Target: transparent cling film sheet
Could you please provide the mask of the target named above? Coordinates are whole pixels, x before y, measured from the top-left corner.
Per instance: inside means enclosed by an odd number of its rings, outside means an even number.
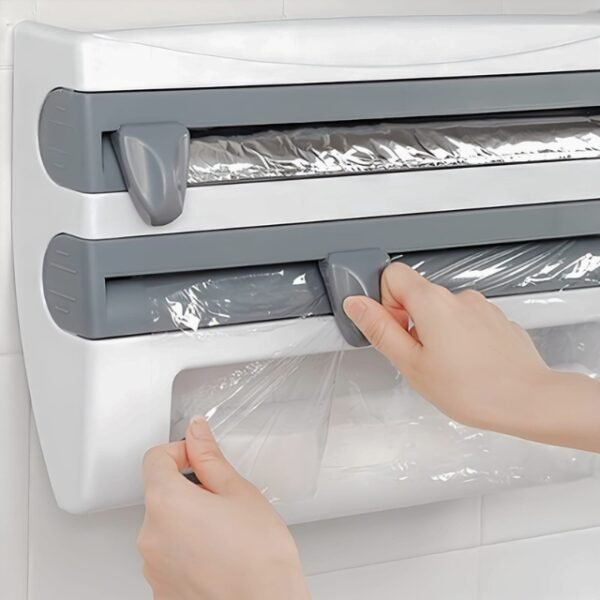
[[[565,481],[595,475],[598,467],[595,455],[573,450],[546,446],[466,427],[449,419],[410,389],[393,367],[373,349],[319,353],[325,335],[332,335],[330,347],[340,347],[336,328],[321,328],[317,337],[293,337],[295,319],[228,328],[240,302],[246,310],[256,297],[264,310],[270,312],[269,293],[278,297],[280,290],[268,281],[284,281],[288,294],[305,293],[307,280],[315,285],[312,274],[293,271],[293,277],[286,277],[285,266],[261,270],[258,278],[245,273],[240,287],[231,286],[231,272],[213,273],[210,280],[184,286],[166,296],[153,295],[152,304],[162,303],[178,328],[207,346],[222,336],[250,336],[259,348],[265,331],[278,331],[284,349],[265,360],[186,371],[178,375],[173,388],[171,439],[182,439],[190,416],[201,414],[207,417],[225,453],[245,477],[254,482],[293,521],[317,519],[430,502],[507,488]],[[456,291],[467,288],[478,289],[490,296],[556,290],[557,297],[579,287],[600,286],[600,254],[595,237],[575,240],[495,246],[396,256],[430,278]],[[600,375],[600,322],[530,332],[547,363],[557,369],[582,372],[594,378]],[[311,319],[323,314],[324,291],[307,294],[300,318]]]
[[[295,263],[286,265],[273,265],[161,277],[143,277],[136,280],[137,299],[147,303],[156,331],[182,330],[193,331],[219,326],[263,322],[297,317],[301,318],[330,315],[332,311],[317,263]],[[600,237],[503,245],[394,255],[391,260],[405,262],[433,281],[454,291],[472,288],[492,296],[501,296],[597,286],[600,275]],[[119,294],[109,295],[117,301]]]
[[[390,122],[312,126],[249,131],[242,133],[197,133],[191,140],[188,179],[189,186],[233,182],[392,172],[418,170],[600,158],[600,116],[532,116],[477,120],[460,120],[426,123]]]

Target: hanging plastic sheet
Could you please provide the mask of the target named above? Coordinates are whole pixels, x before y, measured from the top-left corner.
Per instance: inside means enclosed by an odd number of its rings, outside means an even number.
[[[245,134],[196,136],[191,142],[188,185],[198,185],[245,181],[346,175],[507,164],[600,158],[600,121],[595,117],[580,116],[515,118],[425,123],[405,123],[387,122],[371,124],[304,127],[292,129],[257,131]]]
[[[243,476],[253,481],[271,501],[295,501],[314,496],[327,438],[329,420],[336,378],[342,353],[314,355],[313,340],[300,341],[287,338],[281,351],[267,360],[181,373],[175,382],[171,439],[182,439],[191,416],[201,414],[207,418],[225,453]],[[232,331],[226,327],[211,327],[236,323],[235,315],[254,315],[255,322],[271,320],[277,328],[277,320],[290,311],[308,318],[323,311],[323,305],[329,306],[322,284],[317,274],[303,270],[303,265],[260,268],[254,273],[249,270],[233,270],[205,278],[163,297],[158,297],[154,288],[151,302],[157,315],[166,308],[179,329],[207,343]],[[252,336],[259,345],[266,329],[247,325],[243,335]],[[341,345],[336,332],[332,332],[332,346]],[[286,300],[280,294],[283,287],[287,290]]]
[[[455,249],[442,251],[418,252],[394,256],[392,260],[407,263],[433,283],[437,283],[457,292],[467,289],[474,289],[491,297],[571,290],[598,286],[600,279],[600,237],[583,237],[570,240],[546,241]]]
[[[145,305],[151,313],[155,331],[183,330],[192,331],[221,326],[331,315],[331,307],[317,263],[296,263],[202,272],[195,274],[137,277],[133,291],[129,279],[111,282],[110,301],[117,305],[120,295],[117,286],[124,286],[123,293],[129,296],[135,291],[138,302],[127,304],[142,311]],[[417,252],[393,256],[392,260],[406,262],[432,281],[455,291],[470,288],[492,296],[500,296],[585,288],[597,286],[600,279],[600,236],[579,239],[489,246],[429,252]]]
[[[484,493],[500,489],[570,480],[594,475],[598,466],[594,454],[542,445],[466,427],[449,419],[410,389],[393,367],[372,349],[315,354],[310,340],[285,339],[286,350],[268,360],[183,372],[175,382],[172,411],[172,439],[181,439],[191,415],[202,414],[208,419],[229,459],[293,522],[340,516]],[[596,237],[571,241],[546,242],[404,255],[394,260],[403,260],[429,277],[455,290],[473,287],[491,295],[534,293],[553,288],[558,296],[576,287],[600,286],[600,258]],[[271,281],[284,282],[291,296],[298,290],[297,303],[310,282],[312,287],[305,304],[293,306],[307,319],[322,312],[324,296],[314,290],[316,279],[307,272],[292,271],[289,278],[283,266],[254,278],[246,272],[243,286],[232,286],[231,271],[152,300],[166,306],[178,328],[208,344],[212,336],[228,336],[234,330],[261,339],[253,324],[229,329],[231,311],[242,302],[246,311],[255,301],[276,319],[284,313],[271,313]],[[532,332],[536,344],[550,365],[558,369],[579,371],[595,378],[600,372],[600,324],[585,324]]]

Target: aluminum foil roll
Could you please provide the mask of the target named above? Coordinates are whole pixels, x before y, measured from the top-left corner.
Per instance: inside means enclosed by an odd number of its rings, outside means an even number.
[[[244,135],[215,135],[192,138],[188,182],[190,186],[231,182],[376,173],[520,163],[600,158],[600,122],[597,117],[568,117],[520,118],[411,124],[386,122],[374,124],[348,125],[261,131]]]

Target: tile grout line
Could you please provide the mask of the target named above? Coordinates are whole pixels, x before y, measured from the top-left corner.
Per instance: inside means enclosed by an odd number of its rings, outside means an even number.
[[[548,538],[573,533],[580,533],[586,531],[598,530],[600,533],[600,524],[588,526],[583,526],[546,533],[541,533],[503,540],[499,540],[482,544],[480,548],[485,548],[499,546],[504,544],[508,544],[528,541],[529,540],[537,540],[541,538]]]
[[[476,570],[475,575],[475,600],[481,600],[482,582],[482,573],[481,569],[482,553],[482,548],[480,545],[476,552],[475,563]]]
[[[414,559],[425,558],[436,556],[441,556],[454,553],[475,550],[480,547],[476,545],[465,545],[467,546],[453,548],[448,550],[435,551],[416,554],[393,559],[364,563],[351,566],[320,571],[316,571],[309,574],[305,574],[306,577],[314,577],[334,573],[338,573],[346,571],[352,571],[358,569],[390,564]]]
[[[27,498],[26,496],[25,531],[26,540],[25,547],[25,571],[24,575],[25,599],[29,599],[30,593],[30,583],[31,573],[30,564],[31,532],[30,528],[31,512],[31,431],[33,424],[33,417],[29,391],[29,385],[25,368],[20,336],[20,328],[18,328],[19,344],[21,348],[20,352],[13,354],[18,357],[22,363],[23,375],[25,379],[25,390],[27,397],[27,444],[26,442],[27,452],[26,458],[27,464]],[[8,109],[11,116],[9,137],[11,141],[10,164],[11,168],[9,194],[9,218],[11,221],[11,247],[12,245],[12,204],[13,194],[12,161],[13,121],[12,117],[13,107],[14,81],[11,81],[11,92]],[[14,279],[14,265],[11,263],[12,277],[12,283],[13,289],[15,284]],[[35,10],[37,14],[37,4],[38,0],[35,0]]]
[[[32,412],[29,397],[28,387],[26,384],[27,402],[28,406],[27,411],[27,429],[26,436],[27,450],[26,454],[27,466],[27,495],[25,517],[25,534],[26,538],[25,553],[25,560],[24,585],[26,594],[24,600],[29,599],[30,559],[29,553],[30,547],[30,526],[29,528],[30,519],[31,459],[31,440]],[[4,358],[17,359],[23,362],[23,356],[22,352],[0,353],[0,358]],[[27,383],[24,365],[22,367],[26,383]]]
[[[31,453],[32,427],[34,427],[32,410],[30,400],[29,403],[29,419],[27,451],[27,455],[28,475],[27,480],[28,484],[27,495],[27,512],[26,533],[27,537],[26,552],[26,579],[25,583],[26,599],[29,599],[30,594],[31,566],[30,554],[31,542],[31,530],[30,526],[31,516],[31,476],[32,472],[31,465]]]
[[[483,545],[483,524],[484,502],[484,496],[480,494],[479,499],[479,546]]]
[[[480,495],[479,498],[479,543],[477,549],[475,560],[475,600],[480,600],[481,594],[481,551],[483,544],[483,532],[484,510],[484,495]]]
[[[9,162],[9,171],[8,178],[10,185],[7,190],[9,199],[8,204],[7,218],[9,225],[10,252],[12,255],[12,188],[13,184],[12,179],[12,146],[13,134],[12,130],[13,124],[12,120],[13,98],[14,85],[13,78],[13,65],[4,66],[0,64],[0,74],[4,75],[8,74],[10,81],[9,87],[11,91],[5,106],[0,101],[0,110],[6,110],[10,115],[8,132],[9,146],[9,152],[8,156]],[[15,340],[10,339],[9,350],[0,352],[0,357],[20,357],[23,361],[23,355],[19,332],[18,340],[16,344],[16,348],[12,347]],[[11,259],[10,266],[9,286],[15,293],[14,268],[14,264]],[[15,312],[15,318],[18,318]]]
[[[475,544],[458,547],[446,550],[427,552],[386,560],[378,561],[351,566],[320,571],[316,571],[305,575],[311,577],[353,570],[363,568],[394,563],[413,559],[424,558],[472,550],[477,550],[478,562],[478,577],[479,575],[479,558],[483,549],[508,544],[523,542],[530,540],[537,540],[543,538],[549,538],[563,535],[571,533],[579,533],[583,531],[596,530],[600,531],[600,526],[592,526],[555,532],[547,534],[541,534],[508,540],[479,545]]]

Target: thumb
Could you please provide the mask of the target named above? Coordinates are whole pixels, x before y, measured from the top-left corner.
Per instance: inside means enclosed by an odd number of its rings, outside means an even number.
[[[243,481],[241,477],[225,458],[214,437],[206,420],[198,416],[192,418],[188,427],[186,435],[186,449],[189,463],[202,486],[214,494],[226,494],[232,491],[237,485]]]
[[[415,357],[421,346],[415,338],[409,334],[402,324],[379,303],[369,297],[356,296],[345,299],[344,308],[346,313],[372,345],[383,354],[401,371],[409,367],[414,361]]]

